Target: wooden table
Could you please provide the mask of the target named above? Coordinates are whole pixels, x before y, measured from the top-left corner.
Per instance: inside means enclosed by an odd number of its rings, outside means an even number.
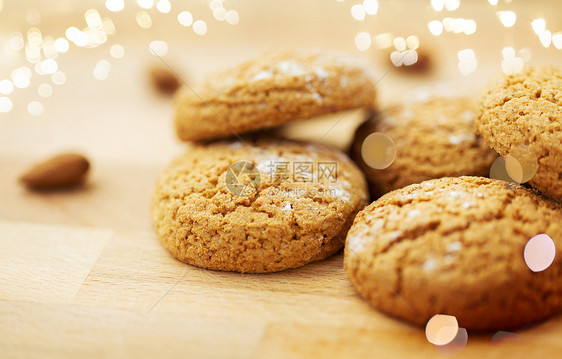
[[[186,150],[175,139],[171,128],[171,102],[154,94],[146,84],[146,65],[154,62],[146,50],[146,43],[176,30],[155,13],[155,30],[138,35],[136,25],[124,12],[115,15],[115,22],[132,31],[123,31],[109,42],[125,44],[126,56],[121,60],[112,60],[111,76],[103,83],[92,78],[91,71],[97,60],[107,56],[108,46],[97,49],[74,49],[58,60],[69,79],[45,102],[45,112],[39,118],[26,114],[26,102],[36,98],[31,89],[16,91],[11,97],[15,104],[13,111],[0,117],[0,358],[150,357],[225,358],[235,357],[296,358],[323,357],[348,358],[433,358],[441,356],[425,337],[423,328],[413,327],[379,313],[362,301],[344,276],[341,252],[330,259],[293,270],[268,275],[245,275],[204,270],[177,262],[161,247],[151,227],[148,211],[149,197],[156,175],[174,155]],[[227,28],[224,23],[211,23],[208,39],[222,45],[211,47],[194,34],[171,38],[168,60],[195,78],[226,63],[236,62],[272,46],[272,41],[281,46],[307,47],[312,45],[335,48],[357,54],[351,39],[361,27],[349,17],[349,3],[332,3],[318,12],[318,3],[300,6],[312,16],[315,31],[303,32],[301,11],[289,25],[274,14],[291,15],[296,3],[273,2],[261,11],[272,18],[269,27],[251,4],[238,4],[242,22],[235,28]],[[518,331],[516,339],[491,345],[492,333],[469,333],[468,344],[457,358],[554,358],[562,353],[562,318],[561,314],[535,327]],[[73,191],[39,194],[26,191],[16,181],[18,175],[37,159],[66,148],[82,150],[92,159],[93,169],[87,186]],[[504,37],[486,29],[485,21],[479,28],[487,42],[499,41],[495,49],[480,57],[479,71],[472,77],[462,77],[456,68],[455,52],[436,60],[444,66],[430,77],[409,77],[392,71],[378,86],[381,104],[401,98],[408,88],[445,78],[467,91],[479,88],[500,70],[497,56]],[[85,9],[77,9],[59,22],[43,22],[44,31],[61,35],[72,17],[79,19]],[[560,60],[560,52],[536,48],[536,63]],[[10,20],[0,24],[0,33],[5,34],[15,27],[23,31],[29,26]],[[387,64],[376,52],[367,54],[382,75]],[[333,29],[333,20],[345,10],[341,28]],[[538,40],[527,33],[519,46]],[[7,64],[0,64],[0,78],[11,69]],[[474,5],[466,5],[473,16],[481,10]],[[384,19],[377,26],[392,25],[392,19]],[[255,26],[263,26],[264,34],[255,34]],[[443,49],[435,42],[436,54]],[[280,26],[287,34],[277,35]],[[425,29],[426,19],[418,26]],[[23,1],[22,9],[31,2]]]

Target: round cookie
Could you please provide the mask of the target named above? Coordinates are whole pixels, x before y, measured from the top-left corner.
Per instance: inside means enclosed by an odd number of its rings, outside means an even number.
[[[347,109],[374,106],[375,94],[374,75],[365,63],[341,54],[329,52],[302,51],[296,52],[270,53],[209,77],[193,91],[185,86],[175,93],[175,123],[178,136],[183,140],[203,140],[228,137],[240,133],[271,127],[294,120],[303,119]]]
[[[151,213],[154,226],[161,241],[174,257],[186,263],[209,269],[255,273],[272,272],[302,266],[310,262],[323,259],[333,254],[343,247],[345,236],[356,213],[366,205],[367,197],[366,183],[360,170],[342,153],[329,147],[274,139],[217,142],[206,146],[196,145],[184,155],[176,159],[162,174],[157,181],[152,200]]]
[[[464,175],[487,176],[491,164],[497,156],[475,132],[474,118],[477,112],[475,104],[469,98],[461,97],[452,98],[444,97],[435,97],[424,101],[420,101],[394,106],[381,113],[375,113],[357,129],[351,148],[351,156],[366,175],[374,199],[392,190],[433,178]],[[375,169],[366,164],[362,154],[363,141],[371,134],[379,132],[389,136],[394,142],[397,156],[389,167],[382,169]]]
[[[361,295],[377,309],[419,325],[424,325],[435,314],[455,315],[461,328],[484,330],[516,327],[540,320],[562,309],[562,209],[560,205],[522,186],[488,178],[468,177],[433,179],[388,193],[359,212],[347,236],[344,263],[348,277]],[[531,272],[524,259],[524,249],[530,238],[541,233],[547,233],[556,244],[556,255],[553,264],[542,272]]]
[[[492,85],[487,91],[482,100],[480,117],[476,120],[479,132],[490,146],[502,155],[507,155],[517,146],[526,145],[538,159],[538,169],[529,182],[529,184],[555,200],[562,202],[562,68],[545,66],[543,67],[527,67],[522,72],[504,77],[501,81]]]

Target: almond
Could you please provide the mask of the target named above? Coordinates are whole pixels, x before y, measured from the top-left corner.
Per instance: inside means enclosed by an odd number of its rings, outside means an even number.
[[[177,76],[173,71],[166,67],[160,66],[155,66],[150,69],[150,79],[154,87],[161,93],[167,95],[171,95],[178,89],[180,85],[180,81]]]
[[[89,161],[82,155],[74,153],[64,153],[53,157],[35,165],[26,172],[20,177],[20,181],[30,189],[37,190],[55,189],[64,188],[75,186],[83,182],[90,166]]]

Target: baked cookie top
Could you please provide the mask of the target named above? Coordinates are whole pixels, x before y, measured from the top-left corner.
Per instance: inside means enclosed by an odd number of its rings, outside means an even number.
[[[446,314],[456,316],[460,326],[469,329],[498,329],[519,326],[542,319],[562,308],[562,209],[560,205],[544,197],[537,192],[512,183],[479,177],[460,177],[430,180],[388,193],[359,212],[347,236],[345,256],[345,266],[348,277],[361,294],[377,309],[419,325],[424,325],[434,314]],[[553,263],[543,272],[532,272],[524,260],[524,249],[530,238],[542,233],[549,235],[556,245],[556,255]]]
[[[372,195],[376,198],[392,190],[433,178],[464,175],[487,176],[489,172],[489,167],[497,156],[476,133],[474,118],[477,113],[477,106],[471,99],[464,97],[434,97],[424,101],[418,101],[394,106],[374,115],[357,129],[351,149],[351,156],[364,172],[370,185]],[[382,169],[371,168],[363,158],[369,154],[363,146],[365,139],[374,132],[379,132],[388,136],[394,141],[396,152],[395,159],[389,167]]]
[[[504,77],[498,82],[489,87],[481,102],[481,113],[477,120],[478,130],[490,146],[502,155],[508,155],[516,145],[526,145],[538,159],[538,170],[528,183],[545,194],[557,200],[562,202],[562,68],[551,66],[537,67],[526,67],[522,72]]]
[[[326,146],[271,139],[217,142],[206,146],[196,145],[184,155],[176,159],[162,174],[157,181],[152,203],[152,219],[157,232],[165,247],[177,258],[187,263],[210,269],[245,272],[270,272],[297,267],[333,254],[343,246],[345,235],[356,213],[367,203],[367,192],[365,180],[358,168],[342,153]]]
[[[339,53],[312,51],[269,53],[208,77],[201,85],[192,90],[184,86],[177,91],[175,97],[175,123],[178,136],[183,140],[203,140],[228,137],[237,134],[275,126],[287,122],[359,107],[373,107],[375,98],[374,77],[371,69],[361,61]]]

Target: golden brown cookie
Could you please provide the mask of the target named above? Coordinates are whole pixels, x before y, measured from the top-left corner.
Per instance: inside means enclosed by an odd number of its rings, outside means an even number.
[[[516,146],[525,145],[530,149],[538,161],[538,169],[528,183],[556,201],[562,201],[562,68],[558,67],[545,66],[543,67],[529,67],[517,74],[506,76],[488,89],[481,103],[481,114],[477,120],[478,130],[488,144],[501,155],[508,155]]]
[[[529,189],[499,180],[468,176],[430,180],[388,193],[359,212],[347,236],[344,263],[349,279],[365,299],[379,310],[419,325],[424,325],[435,314],[455,315],[460,326],[469,329],[497,329],[521,326],[544,318],[562,309],[562,209],[560,205]],[[542,233],[549,235],[556,245],[555,261],[544,271],[534,273],[526,264],[524,257],[525,246],[532,237]]]
[[[366,175],[373,198],[377,198],[383,194],[395,189],[434,178],[459,176],[464,175],[487,176],[491,164],[497,156],[475,132],[474,118],[477,112],[475,104],[469,98],[435,97],[425,101],[420,101],[394,106],[381,113],[376,113],[357,129],[351,149],[351,156]],[[369,144],[364,142],[369,135],[378,131],[394,140],[396,155],[391,165],[383,169],[372,168],[366,162],[364,156],[369,156]]]
[[[367,187],[362,173],[343,153],[329,147],[274,139],[217,142],[206,146],[197,145],[173,162],[162,174],[157,181],[151,208],[153,223],[161,241],[174,257],[186,263],[209,269],[255,273],[272,272],[301,266],[330,256],[343,246],[345,235],[356,213],[367,203]]]
[[[228,137],[233,135],[274,126],[291,121],[354,108],[373,107],[375,98],[374,79],[370,69],[366,65],[359,61],[341,54],[327,52],[304,51],[296,52],[270,53],[209,77],[193,91],[185,86],[176,91],[175,102],[176,109],[175,120],[178,137],[183,140],[203,140]]]

